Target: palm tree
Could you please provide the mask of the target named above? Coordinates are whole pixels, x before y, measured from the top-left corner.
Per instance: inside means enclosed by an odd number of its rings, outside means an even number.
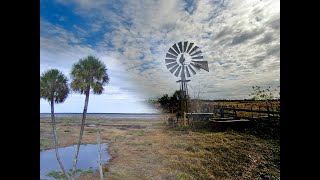
[[[54,144],[56,155],[56,157],[62,171],[67,178],[70,179],[68,175],[65,170],[60,158],[58,151],[58,142],[57,137],[55,120],[54,111],[54,103],[60,103],[64,102],[70,92],[67,83],[68,79],[67,78],[63,73],[56,69],[52,69],[43,73],[40,77],[40,98],[43,98],[48,101],[51,107],[52,131],[53,129]]]
[[[89,56],[79,60],[79,62],[74,64],[72,68],[71,74],[71,78],[73,79],[71,83],[71,87],[73,91],[78,92],[85,95],[85,101],[82,118],[80,134],[78,143],[75,157],[73,167],[73,178],[75,173],[78,157],[80,146],[82,139],[84,128],[89,99],[90,90],[92,89],[94,94],[101,94],[104,90],[103,86],[109,82],[109,77],[108,77],[106,65],[97,58],[93,56]]]

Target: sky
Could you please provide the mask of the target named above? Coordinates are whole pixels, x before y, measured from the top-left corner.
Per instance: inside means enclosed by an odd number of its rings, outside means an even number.
[[[149,99],[156,99],[165,94],[172,94],[180,88],[180,84],[176,82],[179,78],[170,73],[166,66],[165,59],[167,52],[172,45],[181,41],[191,41],[201,49],[204,60],[208,62],[209,72],[201,70],[189,79],[188,86],[190,98],[198,97],[204,99],[247,99],[252,91],[252,86],[270,87],[279,89],[280,83],[280,0],[274,0],[133,0],[40,0],[40,75],[47,70],[55,68],[61,71],[70,78],[70,72],[73,64],[89,55],[93,55],[106,64],[110,80],[109,84],[105,85],[103,94],[99,95],[90,94],[88,113],[153,113],[158,112],[145,102]],[[63,104],[55,104],[55,112],[60,113],[67,112],[82,113],[85,96],[72,92]],[[40,99],[40,113],[50,113],[50,107],[47,101]]]

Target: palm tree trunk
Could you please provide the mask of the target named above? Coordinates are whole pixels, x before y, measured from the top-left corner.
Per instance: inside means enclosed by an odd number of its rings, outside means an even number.
[[[73,171],[72,173],[73,177],[71,178],[75,179],[76,165],[77,167],[78,156],[81,143],[84,129],[85,122],[87,110],[89,98],[90,89],[90,85],[89,87],[88,85],[86,93],[85,102],[84,106],[82,119],[81,126],[80,134],[79,139],[77,146],[77,149],[75,157],[73,167]]]
[[[58,151],[58,143],[56,129],[55,119],[54,112],[54,100],[51,100],[51,104],[50,102],[51,107],[51,111],[52,127],[54,140],[54,144],[56,156],[58,162],[62,171],[67,178],[68,179],[70,179],[69,175],[67,174],[61,161],[60,158]]]

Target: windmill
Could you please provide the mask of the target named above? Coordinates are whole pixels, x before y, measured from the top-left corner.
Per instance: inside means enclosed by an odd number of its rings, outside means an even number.
[[[171,47],[170,47],[166,55],[165,62],[168,69],[170,73],[174,74],[176,77],[180,77],[180,80],[176,81],[177,83],[181,83],[180,88],[180,97],[179,99],[180,105],[179,109],[180,113],[184,112],[188,112],[188,93],[187,82],[190,82],[187,78],[191,77],[191,72],[193,76],[202,69],[209,72],[208,63],[207,61],[203,61],[202,51],[200,50],[198,46],[194,46],[194,43],[186,41],[185,42],[181,41],[182,42],[176,43]]]

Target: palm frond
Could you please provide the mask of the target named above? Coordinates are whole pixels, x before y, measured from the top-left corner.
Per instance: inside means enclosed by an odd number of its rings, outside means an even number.
[[[109,78],[107,73],[107,69],[105,64],[97,58],[93,56],[88,56],[85,58],[80,60],[72,66],[71,75],[70,75],[72,79],[71,85],[71,89],[76,92],[83,94],[88,90],[88,87],[93,89],[94,94],[100,94],[104,91],[103,85],[107,84],[109,82]]]
[[[68,82],[68,79],[63,73],[56,69],[51,69],[41,74],[40,79],[40,98],[42,98],[49,101],[54,100],[55,103],[61,103],[65,101],[68,96],[70,92],[67,82]]]

